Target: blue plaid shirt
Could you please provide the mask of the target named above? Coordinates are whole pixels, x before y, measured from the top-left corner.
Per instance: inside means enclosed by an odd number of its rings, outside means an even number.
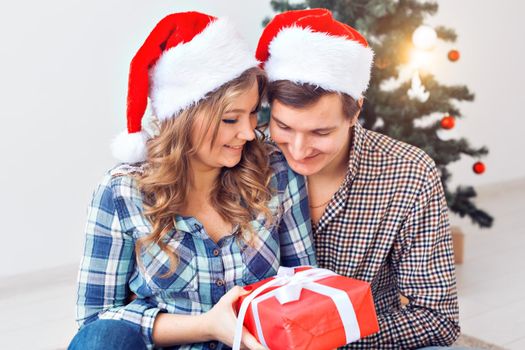
[[[98,319],[114,319],[132,322],[140,330],[149,349],[153,349],[152,330],[156,315],[160,312],[195,315],[208,311],[234,285],[246,285],[276,274],[278,266],[316,265],[311,235],[311,226],[304,178],[290,170],[281,152],[274,150],[269,157],[274,173],[270,182],[275,194],[268,205],[277,219],[276,224],[267,229],[262,215],[250,223],[257,233],[254,247],[248,246],[231,235],[224,237],[216,243],[207,234],[202,224],[192,217],[175,217],[175,230],[170,231],[168,238],[169,246],[175,250],[179,257],[179,264],[174,274],[168,278],[159,277],[169,269],[168,256],[157,247],[142,255],[144,270],[138,268],[134,252],[135,240],[149,234],[152,228],[150,223],[143,214],[142,196],[136,181],[130,174],[139,171],[140,167],[126,164],[120,165],[108,172],[94,193],[88,212],[84,253],[81,263],[78,280],[77,321],[81,327]],[[172,349],[225,349],[224,344],[215,342],[176,346]],[[127,302],[131,291],[138,296],[134,301]]]

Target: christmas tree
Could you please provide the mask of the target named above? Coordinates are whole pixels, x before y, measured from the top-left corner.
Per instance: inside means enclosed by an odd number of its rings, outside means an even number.
[[[453,101],[474,101],[474,96],[466,86],[447,86],[440,84],[432,74],[416,70],[410,78],[403,80],[402,73],[411,60],[410,52],[421,33],[430,32],[430,37],[449,42],[455,42],[456,36],[454,30],[444,27],[431,28],[424,26],[424,19],[438,12],[438,3],[413,0],[308,0],[303,2],[280,0],[272,0],[271,4],[274,11],[279,12],[311,8],[325,8],[331,10],[335,18],[354,27],[364,35],[375,52],[374,64],[371,81],[366,96],[360,118],[365,128],[379,132],[423,149],[435,162],[440,173],[449,209],[462,217],[469,216],[473,222],[481,227],[491,227],[493,219],[487,212],[477,208],[473,200],[476,196],[476,192],[472,186],[459,186],[452,192],[447,185],[452,175],[446,166],[460,159],[461,154],[476,158],[487,155],[488,151],[484,146],[478,149],[471,147],[465,138],[455,139],[445,139],[439,136],[443,131],[454,127],[455,120],[463,116]],[[442,116],[441,120],[425,124],[420,122],[438,113]],[[473,172],[480,173],[484,172],[484,164],[478,161],[473,168]],[[459,52],[451,49],[447,58],[452,61],[459,59]],[[394,87],[385,88],[392,81],[397,82]],[[263,25],[267,24],[269,18],[264,21]]]

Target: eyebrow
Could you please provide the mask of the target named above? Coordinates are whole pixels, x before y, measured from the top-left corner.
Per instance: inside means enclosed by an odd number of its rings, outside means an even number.
[[[310,131],[312,132],[326,132],[331,131],[337,129],[337,127],[335,126],[331,127],[319,128],[312,130]],[[280,120],[272,114],[271,117],[273,119],[277,122],[284,125],[284,126],[289,127],[288,125]]]
[[[244,109],[240,109],[239,108],[235,109],[227,110],[223,113],[225,114],[236,113],[241,113],[239,114],[246,113],[246,110]],[[259,101],[255,104],[254,108],[251,109],[250,112],[258,108],[260,105]]]
[[[225,114],[234,113],[244,113],[247,111],[243,109],[233,109],[231,110],[227,110],[223,113]]]

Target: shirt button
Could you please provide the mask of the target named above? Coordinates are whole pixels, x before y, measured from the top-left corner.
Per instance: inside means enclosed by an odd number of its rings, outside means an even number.
[[[220,287],[224,286],[225,282],[223,279],[217,279],[215,283],[216,283],[216,285]]]
[[[213,250],[213,254],[214,256],[218,256],[220,254],[220,250],[216,248],[216,249]]]
[[[200,226],[199,225],[195,223],[194,226],[195,229],[199,231],[200,230]]]
[[[210,349],[216,349],[217,346],[216,343],[210,343],[209,346]]]

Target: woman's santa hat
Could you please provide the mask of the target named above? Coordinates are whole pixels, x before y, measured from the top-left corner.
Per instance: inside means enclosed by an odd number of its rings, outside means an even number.
[[[373,52],[366,40],[358,31],[351,27],[334,19],[330,11],[323,9],[310,9],[306,10],[290,11],[277,15],[265,28],[259,42],[256,54],[256,58],[261,61],[270,81],[287,80],[300,84],[307,83],[321,87],[326,90],[346,93],[357,100],[368,87],[373,59]]]
[[[209,93],[241,75],[245,70],[257,66],[258,62],[239,36],[237,32],[229,21],[197,12],[171,14],[160,21],[150,34],[131,62],[129,75],[127,105],[127,130],[116,137],[112,144],[113,155],[121,161],[131,163],[145,161],[147,152],[146,145],[147,140],[152,137],[142,126],[149,96],[152,113],[160,121],[175,117],[183,110],[202,100]]]

